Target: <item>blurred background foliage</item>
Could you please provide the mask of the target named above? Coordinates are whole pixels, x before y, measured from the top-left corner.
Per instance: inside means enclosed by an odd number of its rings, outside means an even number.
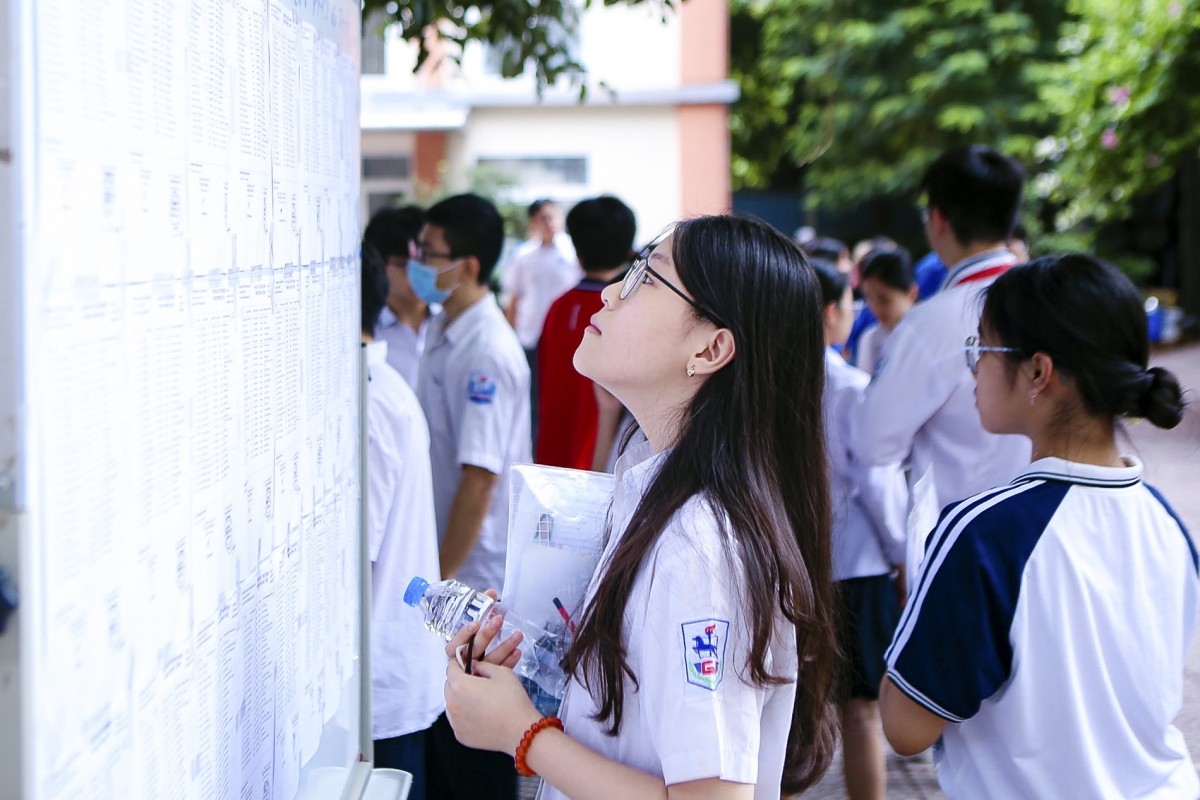
[[[916,185],[925,166],[948,146],[987,142],[1020,159],[1029,171],[1026,223],[1035,251],[1068,246],[1093,251],[1120,264],[1136,278],[1147,278],[1156,264],[1119,235],[1119,224],[1137,215],[1139,203],[1179,175],[1193,205],[1200,185],[1200,0],[856,0],[730,0],[730,74],[742,90],[730,116],[734,190],[795,190],[810,210],[845,211],[869,205],[914,203]],[[584,10],[593,4],[657,5],[665,17],[683,0],[364,0],[364,19],[374,13],[419,45],[419,61],[428,58],[428,31],[437,30],[454,58],[467,42],[478,41],[503,48],[502,74],[510,78],[532,70],[540,90],[560,82],[586,90],[586,68],[565,44]],[[496,176],[476,176],[484,187],[496,182]]]

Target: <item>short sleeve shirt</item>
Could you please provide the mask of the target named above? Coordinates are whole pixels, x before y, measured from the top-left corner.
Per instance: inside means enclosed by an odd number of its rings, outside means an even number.
[[[583,276],[573,251],[557,239],[551,244],[528,247],[515,256],[505,273],[503,281],[505,291],[517,297],[515,328],[522,347],[531,350],[538,345],[547,312],[554,300],[575,285]]]
[[[374,332],[375,338],[387,344],[387,361],[405,380],[415,390],[417,385],[420,360],[425,347],[426,338],[431,318],[441,311],[439,306],[432,306],[430,317],[424,320],[416,331],[398,319],[390,308],[386,306],[382,310]]]
[[[444,314],[432,321],[418,383],[418,395],[429,424],[435,507],[440,542],[443,538],[464,465],[476,466],[499,476],[477,543],[454,577],[478,590],[503,587],[508,520],[510,467],[531,460],[529,369],[523,350],[491,294],[487,294],[448,325]]]
[[[436,639],[425,631],[420,615],[403,606],[402,597],[409,580],[418,575],[432,581],[440,579],[437,538],[430,471],[428,429],[415,394],[400,375],[385,361],[387,343],[379,342],[368,345],[367,468],[367,497],[369,557],[371,564],[371,660],[373,739],[396,737],[428,728],[445,707],[443,693],[445,657]]]
[[[1023,436],[990,434],[983,428],[974,399],[975,382],[965,362],[964,340],[978,332],[980,294],[1003,269],[1015,263],[1014,255],[999,249],[965,261],[955,268],[941,293],[911,309],[887,338],[872,381],[851,422],[851,447],[857,459],[867,465],[883,465],[907,460],[916,476],[931,470],[939,507],[1011,480],[1029,462],[1030,442]]]
[[[736,587],[743,582],[727,555],[718,521],[707,501],[694,497],[674,516],[635,582],[626,607],[623,638],[638,687],[626,682],[623,722],[617,737],[605,736],[602,725],[591,718],[598,709],[583,684],[572,679],[560,714],[568,735],[609,758],[663,778],[667,785],[712,778],[755,785],[755,800],[779,798],[785,751],[795,696],[795,629],[782,624],[768,653],[768,670],[793,680],[780,686],[755,687],[744,676],[750,644]],[[619,463],[613,509],[614,531],[623,531],[663,459],[646,442],[631,448]],[[615,535],[607,545],[598,576],[620,539]],[[540,796],[545,800],[564,796],[545,783]]]
[[[1172,724],[1182,705],[1184,666],[1200,603],[1197,553],[1191,538],[1165,501],[1141,480],[1141,466],[1101,467],[1049,458],[1032,463],[1015,482],[947,507],[929,540],[925,558],[886,659],[889,678],[914,701],[951,723],[943,732],[938,780],[949,797],[1092,798],[1194,798],[1200,795],[1200,782],[1181,734]]]
[[[900,463],[871,467],[859,463],[850,451],[847,440],[850,416],[861,402],[869,378],[864,372],[849,364],[837,353],[827,348],[825,356],[825,383],[823,391],[823,412],[831,490],[833,575],[835,580],[886,575],[894,565],[903,563],[905,554],[908,490]]]

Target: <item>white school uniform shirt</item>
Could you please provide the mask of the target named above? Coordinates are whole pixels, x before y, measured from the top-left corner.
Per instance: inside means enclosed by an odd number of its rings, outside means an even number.
[[[445,313],[432,321],[419,377],[418,394],[429,424],[434,497],[439,543],[443,540],[464,464],[479,467],[499,476],[476,544],[453,578],[479,590],[503,587],[508,524],[510,466],[531,460],[529,367],[520,345],[490,292],[447,325]]]
[[[436,524],[433,503],[428,430],[418,400],[403,378],[386,361],[387,343],[377,342],[368,345],[367,470],[368,537],[371,575],[370,639],[373,739],[380,740],[427,729],[444,709],[445,656],[439,641],[424,628],[422,616],[403,603],[404,590],[415,575],[433,581],[440,578]]]
[[[1127,467],[1101,467],[1048,458],[1033,463],[1010,485],[984,492],[945,509],[929,543],[923,568],[886,656],[889,676],[909,698],[951,723],[943,732],[938,777],[949,798],[1197,798],[1200,782],[1181,733],[1171,724],[1182,707],[1184,666],[1200,603],[1197,550],[1187,531],[1158,492],[1141,481],[1142,465],[1126,458]]]
[[[910,310],[889,336],[872,381],[852,421],[850,445],[857,459],[867,465],[886,465],[907,459],[914,475],[924,475],[931,467],[939,507],[1012,479],[1028,461],[1032,450],[1026,437],[990,434],[983,428],[974,399],[975,381],[965,362],[964,344],[967,337],[978,334],[981,292],[1004,270],[1016,263],[1016,258],[1004,248],[980,254],[958,264],[951,272],[942,291]]]
[[[584,274],[569,243],[562,243],[557,236],[549,246],[538,242],[527,245],[516,255],[504,273],[503,288],[506,293],[517,296],[515,329],[523,349],[534,349],[539,341],[548,311],[555,300],[582,280]]]
[[[712,778],[755,785],[755,800],[779,799],[786,744],[794,703],[797,668],[795,630],[783,621],[768,652],[767,670],[793,680],[782,685],[758,688],[743,680],[750,643],[742,612],[744,597],[737,587],[743,583],[737,559],[728,557],[715,513],[703,498],[692,498],[672,517],[635,581],[626,605],[622,634],[629,665],[638,679],[637,689],[626,679],[623,722],[617,736],[605,736],[603,724],[592,719],[598,708],[585,687],[572,678],[559,714],[568,735],[608,758],[664,779],[667,785]],[[647,442],[629,448],[618,462],[612,513],[613,532],[588,593],[590,597],[642,497],[665,458]],[[566,795],[544,782],[538,798],[558,800]]]
[[[407,324],[399,320],[386,304],[381,313],[374,332],[375,339],[387,343],[387,361],[408,383],[414,390],[417,386],[420,360],[425,348],[428,329],[431,319],[441,312],[440,306],[431,305],[429,314],[415,331]]]
[[[906,550],[906,517],[908,501],[907,485],[900,463],[874,467],[862,465],[853,457],[848,444],[850,417],[861,402],[870,377],[865,372],[849,364],[831,348],[825,352],[825,383],[823,395],[823,411],[831,486],[833,578],[837,580],[890,574],[893,567],[904,563]]]
[[[883,346],[889,337],[890,331],[877,323],[867,329],[859,338],[856,351],[854,355],[855,365],[869,375],[873,375],[878,365],[881,355]]]

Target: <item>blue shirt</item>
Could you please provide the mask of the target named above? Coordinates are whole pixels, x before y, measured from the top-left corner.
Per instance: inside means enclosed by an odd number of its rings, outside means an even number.
[[[949,271],[936,252],[931,251],[919,260],[914,266],[914,274],[918,289],[918,299],[923,300],[927,299],[938,292],[946,280]]]

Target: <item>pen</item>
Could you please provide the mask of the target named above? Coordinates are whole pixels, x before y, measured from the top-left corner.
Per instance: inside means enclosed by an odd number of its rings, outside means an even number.
[[[576,627],[569,614],[558,597],[553,598],[553,603],[558,611],[559,615],[563,618],[572,634],[573,635],[577,634]]]

